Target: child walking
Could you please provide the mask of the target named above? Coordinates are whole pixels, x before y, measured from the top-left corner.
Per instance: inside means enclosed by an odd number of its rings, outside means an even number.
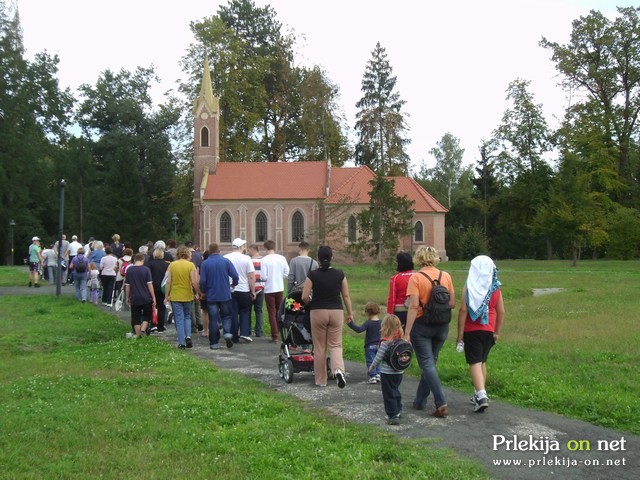
[[[368,383],[375,384],[380,382],[380,368],[379,366],[370,371],[370,367],[377,354],[381,338],[381,322],[379,318],[380,308],[378,304],[374,302],[368,302],[364,308],[367,319],[361,326],[357,325],[352,319],[348,319],[348,326],[357,333],[366,332],[364,345],[366,364],[368,369],[369,379]]]
[[[370,372],[380,365],[381,387],[385,411],[388,417],[387,423],[390,425],[400,425],[400,417],[403,407],[400,390],[399,390],[403,377],[403,370],[395,370],[385,359],[385,354],[391,342],[396,339],[400,339],[404,336],[402,325],[398,316],[387,313],[381,323],[381,331],[382,341],[375,357],[369,369]]]
[[[94,262],[89,262],[89,276],[88,280],[89,294],[89,299],[90,303],[97,305],[98,303],[100,286],[99,273],[97,266]]]

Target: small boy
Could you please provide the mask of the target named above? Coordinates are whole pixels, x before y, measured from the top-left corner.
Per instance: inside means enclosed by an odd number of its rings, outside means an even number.
[[[403,331],[400,319],[395,315],[387,314],[381,323],[381,332],[382,340],[374,360],[369,368],[369,372],[375,370],[378,365],[381,365],[381,387],[385,411],[388,417],[387,423],[390,425],[399,425],[401,412],[403,407],[402,403],[401,394],[399,389],[403,378],[403,370],[397,370],[384,360],[386,352],[392,340],[403,338]]]
[[[136,337],[140,337],[143,333],[147,333],[147,329],[152,318],[152,310],[156,303],[155,294],[153,286],[151,272],[149,268],[143,265],[145,259],[145,255],[141,253],[137,253],[133,258],[134,262],[126,271],[124,282],[127,302],[131,310],[131,322]]]
[[[348,326],[353,330],[358,333],[366,331],[364,349],[367,368],[369,369],[378,351],[381,337],[381,322],[379,318],[380,308],[378,304],[374,302],[368,302],[364,309],[367,319],[361,327],[350,319],[348,321]],[[369,384],[375,384],[380,382],[380,368],[378,367],[373,370],[369,370]]]

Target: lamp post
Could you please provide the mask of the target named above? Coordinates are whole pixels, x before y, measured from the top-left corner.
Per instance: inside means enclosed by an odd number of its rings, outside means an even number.
[[[179,219],[179,218],[175,212],[172,216],[172,220],[174,225],[174,240],[177,244],[177,223]]]
[[[13,267],[14,263],[14,227],[16,226],[16,222],[12,219],[11,218],[9,225],[10,225],[11,237],[11,264]]]
[[[64,209],[64,191],[66,184],[63,178],[60,183],[60,198],[59,215],[58,238],[58,258],[57,262],[58,266],[57,270],[56,289],[56,297],[61,295],[62,266],[62,241],[63,231]]]
[[[415,210],[411,209],[410,211],[411,217],[411,222],[410,243],[410,254],[413,255],[413,246],[415,233],[414,220]]]

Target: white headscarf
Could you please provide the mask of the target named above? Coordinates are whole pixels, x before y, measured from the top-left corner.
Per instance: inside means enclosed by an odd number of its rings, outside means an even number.
[[[476,257],[472,260],[466,284],[467,291],[466,300],[469,313],[472,321],[476,321],[480,318],[482,324],[488,324],[488,304],[492,294],[496,290],[500,287],[500,283],[497,278],[497,269],[493,261],[487,256],[481,255]]]

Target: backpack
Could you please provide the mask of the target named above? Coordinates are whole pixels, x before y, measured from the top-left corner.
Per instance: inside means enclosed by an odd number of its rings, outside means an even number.
[[[86,262],[84,257],[78,257],[78,258],[75,265],[75,272],[78,273],[84,273],[87,271],[87,267]]]
[[[387,349],[384,356],[384,361],[396,371],[403,371],[410,366],[413,354],[413,349],[411,344],[407,341],[401,338],[397,338],[389,342]]]
[[[127,276],[126,275],[126,271],[128,267],[129,265],[130,267],[130,262],[126,261],[123,260],[120,269],[120,275],[123,277]]]
[[[430,297],[427,303],[423,307],[423,314],[421,322],[425,324],[441,325],[450,323],[451,319],[450,294],[449,290],[441,283],[442,272],[441,270],[437,280],[433,280],[425,273],[420,271],[419,273],[426,277],[431,282],[432,288]]]

